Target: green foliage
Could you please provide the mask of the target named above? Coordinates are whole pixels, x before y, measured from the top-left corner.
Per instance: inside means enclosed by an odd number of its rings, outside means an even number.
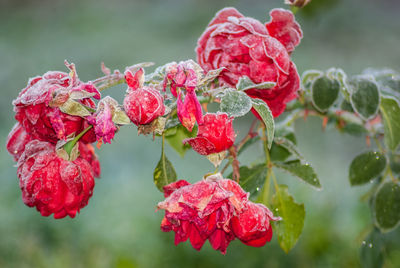
[[[304,164],[299,160],[291,160],[293,161],[281,162],[275,162],[274,165],[279,168],[291,174],[302,181],[310,185],[319,190],[323,189],[318,178],[317,175],[314,170],[308,163],[304,163]]]
[[[252,99],[252,105],[253,107],[257,112],[260,116],[263,121],[264,125],[265,123],[267,138],[268,148],[271,148],[274,137],[275,126],[274,119],[272,113],[267,104],[263,101],[259,99]]]
[[[283,220],[272,223],[274,230],[277,235],[279,244],[282,249],[287,253],[293,248],[298,240],[303,228],[304,223],[305,213],[304,205],[296,203],[294,199],[290,194],[286,185],[279,185],[272,199],[273,211],[275,216],[279,216]]]
[[[400,105],[398,100],[392,97],[382,96],[381,99],[380,110],[382,115],[384,127],[384,131],[385,135],[384,137],[385,143],[388,148],[393,151],[396,149],[400,142]]]
[[[166,156],[164,150],[164,139],[162,145],[161,157],[154,171],[153,176],[154,182],[158,189],[162,192],[163,192],[163,187],[177,180],[177,175],[173,166]]]
[[[246,76],[241,76],[243,77],[240,77],[238,82],[236,86],[237,89],[243,91],[249,89],[268,89],[273,87],[277,84],[273,82],[265,82],[258,84],[254,83],[250,78]]]
[[[388,232],[392,230],[398,226],[400,221],[400,187],[399,183],[389,182],[384,182],[378,189],[375,195],[373,206],[373,213],[375,221],[376,226],[383,232]]]
[[[368,268],[375,268],[382,267],[384,259],[383,251],[384,247],[384,242],[381,233],[375,227],[368,235],[362,243],[360,254],[361,263],[363,267]]]
[[[400,174],[400,155],[398,154],[391,154],[390,157],[390,166],[391,170],[397,174]]]
[[[312,101],[316,109],[322,112],[326,112],[334,103],[337,99],[339,95],[340,88],[340,84],[338,80],[329,78],[325,76],[323,76],[316,79],[313,83],[311,88],[312,94]]]
[[[195,137],[197,132],[196,127],[190,132],[184,127],[182,125],[178,125],[178,126],[168,129],[165,134],[165,138],[170,146],[183,158],[185,154],[188,149],[190,149],[190,145],[186,144],[183,144],[183,140],[187,138],[190,138]]]
[[[373,118],[377,114],[379,106],[380,100],[380,96],[377,84],[370,80],[362,78],[358,78],[350,82],[352,86],[351,96],[350,100],[352,105],[354,109],[363,119],[367,120]]]
[[[222,112],[226,112],[229,116],[238,117],[242,116],[246,114],[251,110],[252,106],[252,102],[250,97],[245,93],[241,91],[231,90],[226,90],[221,98],[220,108]]]
[[[350,166],[349,173],[350,184],[353,186],[357,185],[361,185],[369,182],[373,179],[378,177],[382,173],[385,168],[387,164],[387,160],[385,156],[378,152],[372,151],[367,152],[363,153],[354,158]]]
[[[306,90],[311,90],[311,86],[314,80],[319,77],[323,76],[324,73],[322,71],[318,70],[306,70],[302,75],[301,80],[302,84]]]
[[[285,161],[288,157],[292,156],[290,151],[284,147],[286,146],[281,143],[291,143],[294,147],[296,143],[296,139],[293,132],[288,132],[283,136],[274,138],[274,142],[271,148],[270,153],[271,161],[275,162],[276,161]]]
[[[264,184],[266,176],[267,176],[267,168],[265,164],[259,164],[249,168],[249,167],[245,166],[241,166],[239,171],[240,173],[240,180],[239,182],[243,189],[247,192],[249,192],[252,199],[255,199],[258,195]],[[232,174],[228,176],[228,177],[232,177]]]

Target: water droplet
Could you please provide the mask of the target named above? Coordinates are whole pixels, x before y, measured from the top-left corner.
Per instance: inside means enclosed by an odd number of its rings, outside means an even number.
[[[278,207],[277,209],[276,207],[275,211],[279,211]]]
[[[372,248],[373,246],[372,242],[371,244],[370,242],[368,245],[369,248]]]
[[[256,191],[259,191],[261,189],[258,187],[257,186]]]
[[[376,156],[376,159],[379,160],[381,158],[378,156]]]
[[[362,245],[365,245],[366,243],[366,241],[362,241]]]

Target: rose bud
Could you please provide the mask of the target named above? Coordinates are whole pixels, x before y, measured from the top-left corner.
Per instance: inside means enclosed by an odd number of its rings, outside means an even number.
[[[234,8],[225,8],[217,13],[200,38],[196,49],[197,55],[197,60],[202,68],[206,71],[214,70],[222,67],[226,67],[220,74],[218,78],[220,86],[234,87],[242,76],[247,76],[253,83],[272,82],[277,83],[274,87],[267,90],[251,89],[244,91],[251,97],[259,98],[266,102],[276,118],[285,110],[286,103],[294,99],[299,88],[299,76],[294,64],[290,61],[290,54],[299,43],[302,36],[301,28],[294,20],[293,14],[289,11],[281,9],[275,9],[270,12],[272,20],[264,25],[253,18],[245,17]]]
[[[207,239],[208,239],[212,247],[224,254],[230,242],[235,239],[234,234],[231,229],[230,222],[233,216],[240,213],[248,199],[248,195],[235,181],[228,179],[223,179],[220,173],[209,177],[192,185],[183,180],[178,181],[164,187],[164,191],[166,199],[158,204],[158,209],[165,209],[165,216],[161,224],[161,228],[163,232],[175,231],[175,246],[189,239],[192,245],[196,250],[200,250]]]
[[[33,140],[26,145],[24,153],[21,156],[17,165],[17,174],[20,181],[20,187],[22,191],[22,198],[24,203],[30,207],[35,207],[40,212],[42,216],[48,216],[54,213],[54,219],[63,218],[68,215],[73,219],[78,211],[88,204],[88,200],[92,196],[94,185],[94,174],[90,163],[82,157],[78,157],[73,161],[66,161],[58,156],[55,149],[55,145],[50,143],[37,140]]]
[[[200,124],[196,138],[191,138],[183,140],[183,144],[189,143],[196,152],[202,155],[207,155],[224,151],[231,147],[234,143],[235,139],[235,134],[232,123],[233,118],[228,118],[228,115],[225,113],[207,113],[203,118],[203,124]]]
[[[270,225],[270,221],[276,221],[281,219],[278,217],[274,217],[272,212],[266,207],[262,204],[257,204],[249,201],[245,206],[240,214],[232,218],[232,229],[236,237],[241,240],[244,244],[255,247],[261,247],[271,240],[272,236],[272,226]]]
[[[82,82],[77,78],[75,68],[73,64],[66,64],[71,71],[72,75],[62,72],[46,72],[43,76],[34,78],[29,81],[27,87],[20,92],[18,97],[13,102],[16,119],[33,138],[55,143],[60,139],[64,140],[71,135],[77,135],[83,130],[84,118],[79,116],[71,115],[62,112],[59,107],[69,100],[70,95],[79,95],[84,96],[79,98],[78,103],[94,108],[94,103],[89,97],[99,98],[100,94],[92,84]]]
[[[169,64],[166,69],[166,74],[163,85],[165,91],[168,85],[170,85],[170,90],[173,96],[177,98],[177,115],[179,120],[186,129],[191,132],[196,122],[201,125],[203,114],[201,105],[197,97],[195,92],[199,78],[203,75],[204,72],[199,65],[191,60],[189,60],[178,63],[180,64],[173,63]],[[185,101],[181,101],[183,97]]]
[[[139,69],[134,75],[129,71],[125,71],[125,78],[128,85],[127,94],[124,100],[124,109],[127,115],[130,119],[135,125],[143,125],[148,124],[160,116],[164,115],[165,111],[165,107],[163,102],[163,98],[158,90],[147,86],[143,86],[144,80],[144,73],[143,69]]]
[[[32,140],[32,138],[19,123],[16,123],[13,128],[8,135],[7,140],[6,147],[9,153],[13,156],[15,161],[18,161],[19,158],[22,154],[25,148],[25,145]]]
[[[200,124],[203,123],[203,117],[201,105],[197,98],[194,90],[189,90],[184,98],[183,103],[181,97],[183,91],[179,91],[177,102],[177,114],[178,118],[182,124],[188,131],[192,131],[196,121]]]
[[[289,5],[301,8],[305,7],[305,6],[311,2],[311,0],[285,0],[284,3]]]
[[[199,79],[203,74],[204,72],[198,64],[191,60],[186,60],[188,61],[183,61],[178,63],[178,64],[174,62],[169,64],[166,68],[166,74],[163,85],[164,92],[169,84],[171,92],[174,97],[177,97],[177,89],[180,88],[183,90],[195,90]]]

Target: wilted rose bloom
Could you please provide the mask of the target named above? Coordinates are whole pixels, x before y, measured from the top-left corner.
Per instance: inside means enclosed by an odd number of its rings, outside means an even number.
[[[195,151],[202,155],[207,155],[224,151],[231,147],[234,143],[236,135],[234,131],[232,122],[234,118],[229,118],[226,113],[207,113],[203,118],[203,123],[199,125],[197,136],[194,138],[185,139],[182,143],[189,143]]]
[[[69,99],[69,94],[75,91],[84,91],[95,94],[93,97],[99,99],[101,95],[92,84],[79,81],[77,77],[70,77],[67,73],[52,71],[44,74],[43,76],[34,78],[29,81],[27,87],[20,92],[16,100],[13,101],[14,109],[16,113],[15,118],[33,138],[55,143],[61,139],[65,139],[72,134],[78,134],[84,129],[83,126],[85,122],[84,118],[78,116],[74,116],[61,112],[61,110],[57,107]],[[96,105],[90,98],[84,98],[79,102],[92,108]]]
[[[207,238],[214,249],[220,250],[224,255],[229,244],[235,237],[231,229],[230,222],[231,218],[242,210],[244,203],[247,199],[247,195],[236,182],[215,176],[211,176],[204,180],[191,185],[185,181],[179,181],[171,184],[165,187],[165,193],[170,193],[169,188],[176,189],[170,195],[166,194],[166,199],[158,204],[158,209],[165,209],[165,216],[161,225],[161,229],[166,232],[175,231],[175,245],[176,245],[189,239],[192,245],[196,250],[200,250]]]
[[[272,231],[268,221],[273,220],[277,220],[267,208],[259,204],[255,204],[248,200],[248,194],[235,181],[228,179],[224,179],[221,174],[215,174],[210,176],[203,180],[191,185],[187,182],[183,180],[178,181],[164,187],[164,192],[166,199],[158,204],[158,208],[165,210],[165,216],[162,221],[161,226],[163,232],[175,231],[175,246],[189,239],[192,245],[196,250],[200,250],[207,239],[215,250],[218,250],[225,254],[229,243],[237,237],[246,244],[253,246],[261,246],[271,239]],[[261,209],[252,209],[255,206]]]
[[[296,93],[299,88],[299,76],[295,66],[290,59],[290,54],[299,43],[302,37],[300,26],[295,22],[293,14],[289,11],[281,9],[273,9],[270,13],[271,21],[264,25],[253,18],[245,17],[234,8],[226,8],[218,12],[198,41],[197,51],[197,59],[201,67],[206,71],[225,67],[218,79],[220,85],[225,86],[235,87],[240,77],[247,76],[256,84],[264,82],[275,82],[276,86],[270,89],[250,89],[245,92],[251,97],[261,99],[267,103],[275,117],[279,116],[285,109],[286,103],[297,97]]]
[[[163,85],[165,91],[168,85],[170,86],[170,90],[173,96],[177,98],[177,115],[179,120],[186,129],[191,132],[196,122],[201,125],[203,121],[202,109],[195,92],[199,78],[204,72],[199,65],[190,60],[177,63],[172,63],[167,66],[165,79]],[[183,97],[185,101],[181,101]]]
[[[8,135],[7,140],[6,147],[9,153],[13,156],[15,161],[18,161],[19,158],[22,154],[25,148],[25,145],[32,140],[32,138],[19,123],[16,123]]]
[[[101,141],[105,143],[111,143],[111,141],[114,137],[115,134],[118,129],[113,121],[113,116],[115,111],[119,108],[119,103],[111,97],[107,96],[101,100],[98,104],[97,111],[92,115],[87,117],[87,121],[94,126],[94,130],[96,138],[96,140]]]
[[[127,115],[130,119],[135,125],[142,125],[149,124],[153,121],[160,116],[164,115],[165,111],[165,107],[163,102],[163,98],[159,91],[151,87],[143,86],[144,74],[143,69],[139,69],[134,76],[130,71],[126,71],[125,74],[126,81],[128,85],[127,94],[124,99],[124,109]]]
[[[22,191],[22,198],[24,203],[30,207],[35,207],[40,212],[42,216],[48,216],[54,213],[54,218],[62,218],[68,215],[73,218],[80,209],[86,206],[90,197],[92,196],[94,185],[94,173],[90,163],[82,157],[78,157],[75,161],[67,161],[61,158],[56,153],[54,144],[37,140],[33,140],[25,146],[25,150],[18,162],[17,174],[20,181],[20,187]]]

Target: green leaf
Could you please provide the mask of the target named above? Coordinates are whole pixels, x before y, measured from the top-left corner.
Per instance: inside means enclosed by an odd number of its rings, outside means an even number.
[[[319,70],[308,70],[303,73],[301,78],[302,84],[305,89],[310,90],[312,84],[315,79],[323,75],[323,72]]]
[[[158,189],[162,192],[163,192],[163,187],[177,180],[177,176],[173,166],[166,156],[164,152],[164,141],[162,147],[161,157],[154,171],[153,176],[154,182]]]
[[[314,170],[308,163],[304,163],[304,165],[301,161],[297,160],[292,160],[294,161],[280,162],[274,162],[274,165],[279,168],[287,172],[288,172],[298,178],[302,181],[312,186],[318,190],[319,190],[323,189],[318,178]]]
[[[377,82],[379,86],[379,90],[383,93],[400,98],[400,74],[397,72],[391,69],[383,68],[385,69],[373,69],[369,68],[365,70],[364,69],[363,73],[368,75],[372,75],[375,79]]]
[[[183,144],[183,140],[187,138],[190,138],[195,137],[197,132],[196,127],[190,132],[184,127],[182,125],[178,125],[178,126],[171,128],[166,131],[166,136],[165,138],[170,146],[183,158],[187,150],[191,148],[189,144]]]
[[[240,76],[238,83],[236,84],[236,88],[241,91],[243,91],[249,89],[268,89],[273,87],[277,84],[273,82],[265,82],[258,84],[253,83],[253,82],[250,78],[246,76],[242,76],[241,78]]]
[[[62,112],[71,115],[84,117],[90,115],[90,113],[85,107],[85,106],[78,102],[71,99],[68,99],[66,102],[59,107]]]
[[[362,126],[358,124],[354,123],[346,123],[342,129],[341,127],[341,131],[342,131],[348,134],[355,136],[359,136],[367,133],[366,129]]]
[[[122,125],[130,124],[130,122],[131,122],[129,118],[126,114],[125,112],[120,109],[117,109],[113,114],[112,120],[115,124]]]
[[[293,198],[288,191],[288,187],[285,185],[279,185],[279,187],[274,195],[272,199],[273,211],[275,216],[280,216],[283,220],[274,222],[272,224],[277,235],[279,244],[282,249],[287,253],[293,248],[302,232],[304,223],[305,213],[304,204],[299,204],[295,202]]]
[[[294,134],[292,129],[284,128],[277,128],[275,134],[275,136],[279,136],[274,138],[274,142],[270,150],[270,155],[271,159],[273,162],[280,161],[280,162],[284,161],[289,157],[291,156],[291,152],[288,151],[285,147],[280,145],[275,141],[279,141],[279,139],[284,139],[293,144],[294,147],[297,142]]]
[[[383,266],[384,258],[383,252],[384,248],[384,242],[381,234],[378,229],[374,228],[368,235],[362,243],[361,247],[360,256],[362,267],[367,268],[377,268]]]
[[[363,78],[351,81],[352,88],[353,86],[352,91],[350,99],[354,109],[360,116],[366,120],[374,117],[378,111],[380,99],[378,87],[376,83],[370,80]]]
[[[272,113],[267,104],[263,101],[259,99],[252,99],[253,107],[255,109],[262,119],[266,127],[268,143],[268,147],[270,150],[274,137],[275,125]]]
[[[267,173],[267,168],[265,164],[263,163],[264,164],[260,164],[250,167],[250,168],[246,166],[241,166],[239,170],[240,174],[240,180],[239,182],[242,187],[245,191],[250,193],[250,196],[254,199],[257,197],[265,182],[266,177]],[[232,174],[231,173],[228,177],[232,178]]]
[[[326,112],[329,108],[335,102],[338,97],[340,88],[340,83],[337,79],[332,80],[324,76],[318,78],[313,82],[312,87],[312,101],[317,110],[321,112]]]
[[[378,177],[382,173],[386,166],[387,162],[385,155],[378,152],[369,151],[361,154],[355,157],[352,162],[350,166],[349,173],[350,184],[353,186],[357,185],[361,185],[369,182],[373,179]]]
[[[353,113],[354,111],[353,107],[352,107],[351,103],[346,100],[342,100],[344,101],[341,103],[340,109],[346,111]]]
[[[246,114],[251,110],[252,106],[251,98],[245,93],[241,91],[231,90],[226,90],[223,95],[221,99],[220,108],[222,112],[226,112],[229,116],[238,117],[242,116]]]
[[[400,184],[396,183],[390,181],[382,184],[377,190],[373,204],[373,213],[375,221],[376,226],[383,232],[388,232],[394,229],[399,225],[400,219]]]
[[[220,74],[225,68],[226,67],[221,67],[221,68],[209,71],[203,78],[199,81],[198,86],[201,86],[206,85],[214,81]]]
[[[296,146],[293,142],[288,139],[281,137],[277,137],[274,139],[274,143],[286,149],[290,154],[291,155],[293,155],[298,159],[302,161],[304,161],[304,157],[303,156],[298,150]]]
[[[396,149],[400,142],[400,106],[399,101],[392,97],[382,96],[381,100],[380,109],[383,118],[384,130],[384,137],[385,143],[388,148],[393,151]]]

